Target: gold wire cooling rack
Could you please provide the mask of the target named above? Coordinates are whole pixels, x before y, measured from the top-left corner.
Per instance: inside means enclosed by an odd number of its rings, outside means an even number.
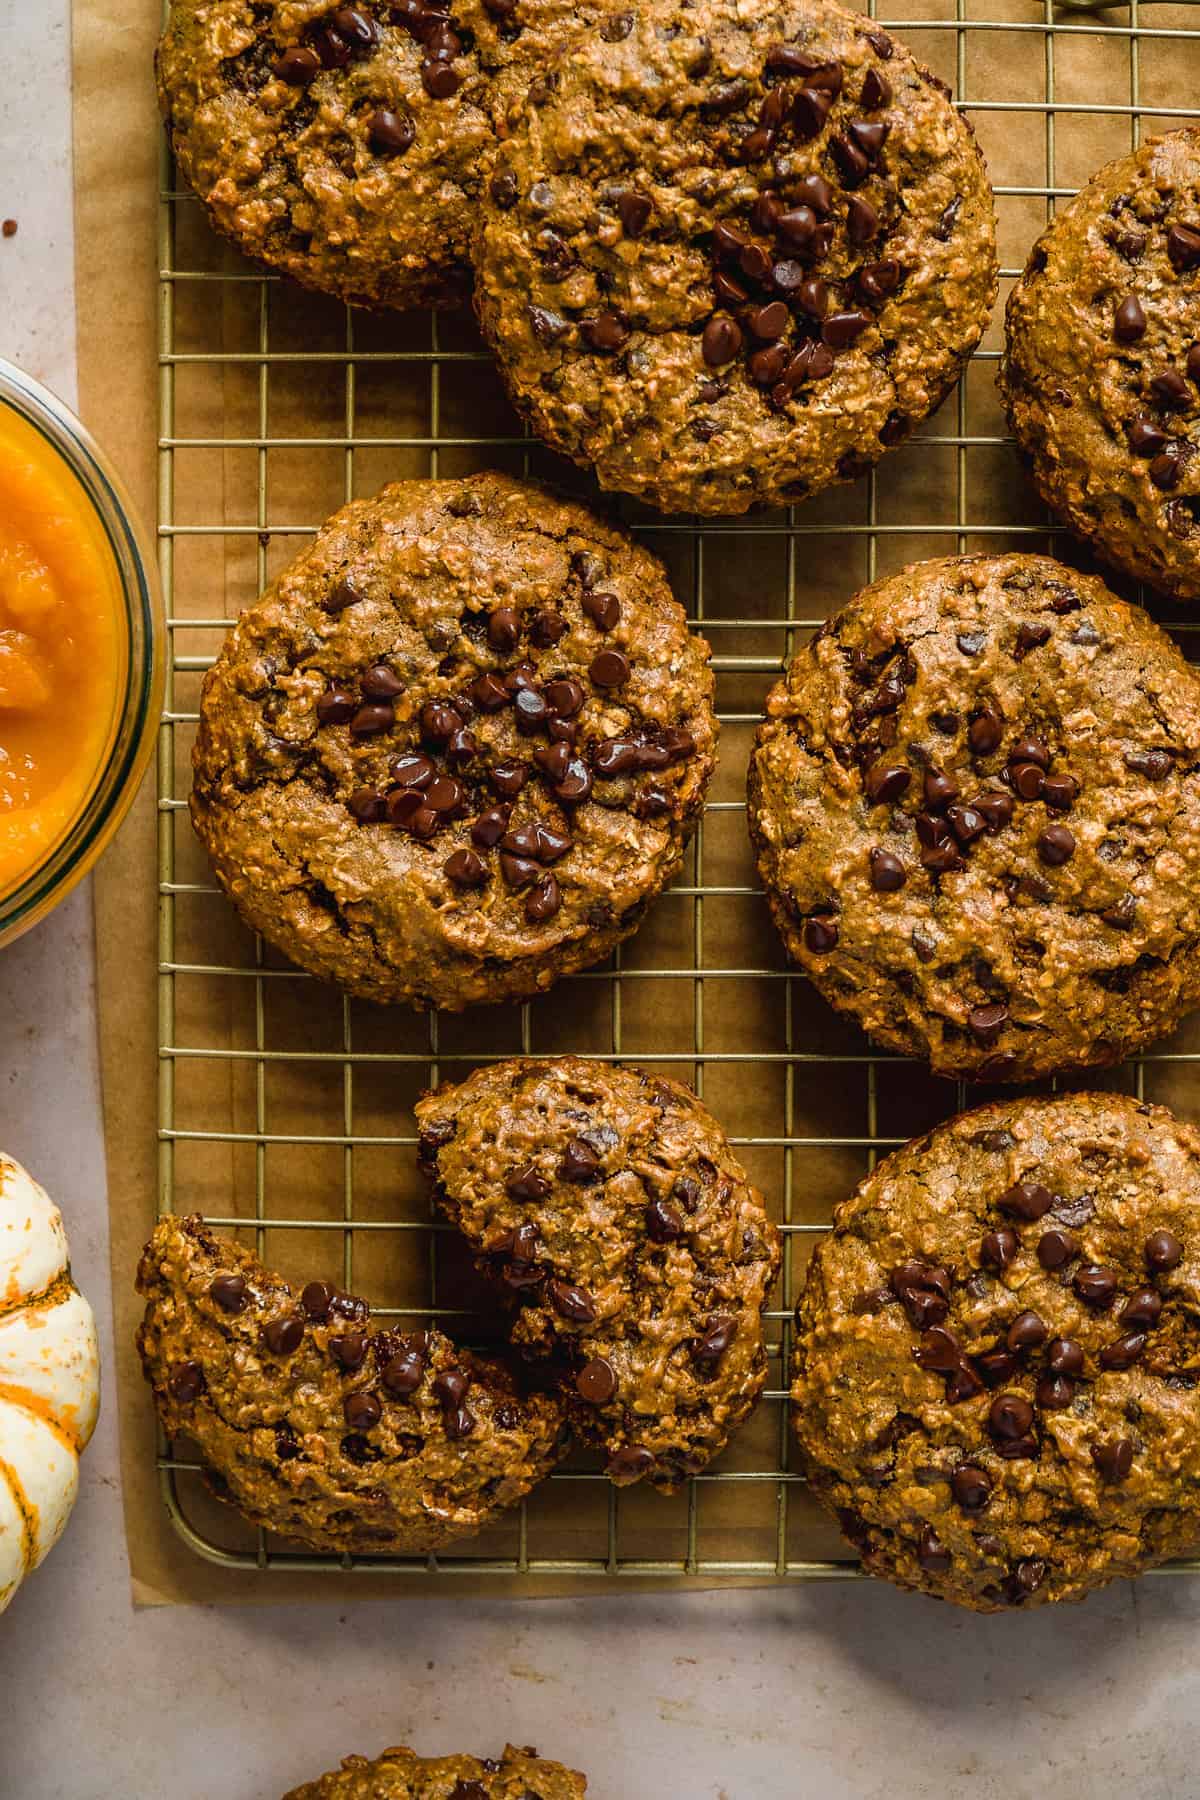
[[[540,474],[586,496],[590,485],[521,433],[469,318],[351,313],[250,267],[215,239],[163,153],[159,222],[160,334],[159,546],[172,649],[158,759],[160,1210],[201,1211],[216,1225],[251,1232],[259,1254],[302,1281],[322,1274],[369,1295],[380,1318],[436,1319],[476,1339],[490,1321],[454,1234],[435,1223],[415,1171],[413,1103],[421,1089],[494,1056],[569,1050],[677,1073],[706,1097],[778,1216],[787,1249],[768,1319],[772,1369],[763,1403],[726,1454],[676,1498],[614,1488],[586,1455],[564,1465],[506,1522],[454,1556],[421,1559],[314,1557],[253,1530],[209,1498],[185,1445],[160,1445],[160,1488],[176,1529],[197,1554],[231,1568],[521,1576],[783,1578],[851,1574],[856,1567],[808,1497],[791,1452],[786,1396],[791,1311],[812,1237],[878,1154],[968,1103],[966,1093],[870,1046],[787,971],[755,885],[742,814],[745,764],[767,685],[809,631],[864,581],[924,555],[1015,546],[1077,554],[1046,522],[1023,483],[993,387],[1004,296],[1044,221],[1100,164],[1154,133],[1193,118],[1200,31],[1185,4],[1164,5],[1061,11],[1027,0],[928,0],[920,12],[881,18],[952,88],[984,147],[997,192],[1002,304],[960,387],[929,426],[865,480],[788,511],[704,524],[624,506],[624,520],[665,559],[692,620],[713,643],[723,735],[721,767],[681,878],[612,962],[527,1005],[421,1017],[362,1006],[292,970],[238,924],[195,846],[185,810],[199,681],[231,619],[335,507],[392,479],[494,466]],[[1200,1030],[1108,1075],[1105,1082],[1197,1112]]]

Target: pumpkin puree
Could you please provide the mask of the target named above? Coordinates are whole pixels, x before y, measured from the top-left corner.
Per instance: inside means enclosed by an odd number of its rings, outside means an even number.
[[[100,769],[114,727],[118,688],[125,665],[126,640],[118,572],[102,528],[77,478],[35,428],[8,407],[0,406],[0,894],[13,886],[44,862],[72,824]]]

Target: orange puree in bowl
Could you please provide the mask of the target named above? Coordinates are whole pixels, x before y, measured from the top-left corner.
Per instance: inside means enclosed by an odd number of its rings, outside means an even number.
[[[126,661],[126,629],[117,569],[101,525],[75,475],[38,431],[8,406],[0,405],[0,894],[43,863],[74,821],[101,769],[116,722],[117,701]]]

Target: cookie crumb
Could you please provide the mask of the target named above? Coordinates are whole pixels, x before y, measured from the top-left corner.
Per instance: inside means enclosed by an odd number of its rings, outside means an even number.
[[[0,227],[0,231],[4,238],[12,238],[17,234],[18,228],[18,221],[13,218],[6,218]]]

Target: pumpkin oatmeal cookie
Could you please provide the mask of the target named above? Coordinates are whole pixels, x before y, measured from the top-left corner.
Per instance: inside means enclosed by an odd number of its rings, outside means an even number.
[[[458,480],[400,483],[344,508],[236,624],[203,687],[191,815],[219,878],[245,920],[302,967],[368,999],[448,1009],[525,997],[610,954],[678,871],[716,759],[708,646],[690,633],[658,560],[588,511],[529,483],[487,473]]]
[[[405,1746],[385,1750],[377,1760],[354,1756],[344,1758],[341,1769],[291,1791],[283,1800],[583,1800],[587,1786],[586,1778],[560,1764],[540,1759],[534,1749],[518,1749],[509,1745],[500,1759],[482,1759],[463,1754],[437,1758],[421,1758]]]
[[[368,1304],[319,1280],[296,1290],[236,1243],[216,1236],[195,1216],[161,1220],[142,1256],[137,1287],[148,1303],[137,1344],[165,1433],[197,1443],[211,1488],[252,1523],[325,1552],[423,1554],[442,1549],[492,1523],[533,1488],[564,1455],[568,1433],[562,1407],[553,1397],[527,1391],[499,1358],[473,1355],[437,1331],[370,1330]]]
[[[996,294],[993,204],[981,154],[944,88],[879,26],[826,0],[769,0],[750,8],[736,0],[643,0],[599,16],[510,125],[484,186],[475,249],[478,311],[515,403],[541,438],[615,488],[667,509],[736,515],[757,504],[783,504],[864,472],[941,402],[979,341]]]
[[[1192,126],[1147,142],[1134,154],[1109,163],[1059,212],[1035,246],[1008,303],[1006,352],[999,377],[1011,424],[1043,500],[1114,567],[1180,600],[1200,599],[1200,127]]]
[[[1200,1001],[1200,680],[1147,614],[1115,598],[1102,583],[1040,556],[1012,555],[921,562],[862,591],[809,642],[771,693],[749,772],[749,823],[773,916],[788,950],[826,998],[887,1047],[929,1058],[936,1073],[992,1081],[1030,1080],[1064,1069],[1111,1064],[1168,1032]]]
[[[1200,1538],[1200,1326],[1200,1134],[1159,1108],[1117,1094],[1074,1094],[1001,1103],[963,1114],[886,1158],[835,1213],[833,1231],[815,1250],[797,1315],[793,1396],[795,1425],[815,1494],[833,1511],[869,1572],[981,1612],[1075,1598],[1181,1552]]]
[[[717,1123],[688,1089],[670,1080],[567,1055],[550,1060],[512,1060],[480,1068],[461,1084],[446,1083],[417,1104],[421,1159],[441,1208],[474,1248],[481,1268],[516,1309],[510,1340],[536,1363],[554,1369],[579,1435],[604,1449],[608,1475],[621,1486],[644,1479],[668,1493],[716,1456],[759,1398],[767,1373],[762,1314],[780,1262],[779,1236]]]

